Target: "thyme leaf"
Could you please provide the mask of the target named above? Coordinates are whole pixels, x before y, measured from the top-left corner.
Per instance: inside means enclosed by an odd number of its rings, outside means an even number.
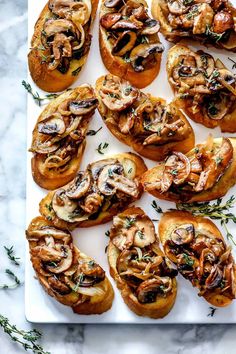
[[[236,69],[236,61],[235,61],[229,57],[227,58],[233,63],[232,68],[232,69]]]
[[[14,246],[12,246],[9,248],[5,246],[4,247],[5,251],[6,250],[8,258],[16,265],[18,266],[21,264],[17,261],[20,260],[20,257],[18,257],[14,256]]]
[[[33,92],[31,85],[24,80],[23,79],[22,84],[23,86],[29,94],[31,94],[36,103],[40,106],[41,106],[41,103],[46,100],[50,100],[55,98],[58,97],[58,94],[52,93],[54,94],[46,94],[45,97],[40,97],[39,93],[37,91]]]
[[[86,135],[89,136],[93,136],[97,134],[102,128],[102,126],[97,130],[89,130]]]
[[[14,280],[14,283],[11,285],[6,284],[0,285],[0,289],[14,289],[18,287],[20,284],[21,286],[21,281],[19,279],[10,269],[6,269],[5,272],[7,274]]]
[[[151,205],[157,213],[163,213],[163,211],[160,206],[158,206],[157,202],[154,200],[153,200]]]
[[[218,308],[210,307],[209,308],[210,312],[208,313],[207,317],[213,317],[217,309]]]
[[[104,150],[110,145],[106,142],[104,143],[100,143],[97,149],[95,149],[99,152],[97,153],[104,155]]]

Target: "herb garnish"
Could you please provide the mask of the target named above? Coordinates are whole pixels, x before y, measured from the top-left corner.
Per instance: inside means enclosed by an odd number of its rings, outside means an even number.
[[[46,352],[37,342],[41,337],[42,335],[39,331],[35,329],[28,331],[21,330],[16,328],[16,326],[11,324],[10,323],[8,319],[2,315],[0,315],[0,326],[3,328],[4,332],[8,334],[11,339],[15,342],[19,343],[25,350],[26,351],[30,350],[35,354],[50,354],[50,352]]]
[[[45,204],[45,206],[49,211],[50,212],[53,210],[52,203],[51,201],[49,204]]]
[[[131,85],[127,86],[124,90],[125,95],[129,95],[132,91],[133,89]]]
[[[15,283],[11,285],[3,284],[5,285],[0,285],[0,289],[14,289],[18,287],[20,284],[21,286],[21,282],[18,278],[10,269],[6,269],[5,272],[7,274],[13,279]]]
[[[33,98],[37,103],[40,107],[41,105],[41,103],[46,100],[50,100],[55,98],[58,97],[58,94],[48,94],[44,96],[46,97],[40,97],[38,92],[33,92],[31,85],[24,80],[23,79],[22,84],[29,94],[31,94]]]
[[[128,174],[130,174],[133,170],[132,166],[128,171]]]
[[[77,292],[80,286],[84,279],[84,274],[82,273],[80,274],[79,274],[78,278],[76,279],[78,279],[76,283],[76,285],[71,289],[75,292]]]
[[[110,237],[110,231],[108,229],[105,233],[105,236]]]
[[[216,162],[217,167],[219,165],[220,165],[223,160],[223,158],[219,156],[217,156],[215,160]]]
[[[89,130],[86,135],[89,136],[93,136],[97,134],[102,128],[102,125],[99,129],[98,127],[98,130]]]
[[[6,250],[8,258],[16,265],[18,266],[21,264],[17,261],[21,259],[19,257],[15,257],[14,255],[14,251],[13,247],[15,246],[12,246],[9,248],[5,246],[4,247],[5,251]]]
[[[185,264],[191,267],[194,265],[194,261],[188,254],[184,253],[183,252],[183,256]]]
[[[209,24],[206,29],[205,35],[210,37],[212,37],[210,38],[216,42],[220,41],[224,35],[225,33],[226,32],[220,33],[221,34],[215,32],[211,30]]]
[[[94,267],[95,263],[95,261],[94,260],[90,260],[88,263],[89,267],[92,267],[90,268]]]
[[[139,230],[137,231],[137,235],[138,235],[140,239],[144,239],[144,235],[143,231]]]
[[[214,220],[220,220],[221,225],[225,228],[227,238],[236,246],[236,243],[232,235],[229,231],[227,227],[228,222],[231,221],[236,224],[236,216],[232,213],[228,211],[234,206],[236,200],[234,196],[232,196],[225,202],[227,203],[222,203],[222,198],[218,198],[216,202],[210,204],[210,202],[198,203],[184,203],[176,204],[177,210],[186,210],[190,212],[194,215],[206,216]]]
[[[227,58],[233,63],[232,68],[232,69],[236,69],[236,61],[235,61],[229,57]]]
[[[99,152],[97,153],[104,155],[104,151],[102,150],[104,150],[110,145],[106,142],[104,143],[100,143],[97,149],[95,149]]]
[[[128,229],[132,226],[133,226],[136,220],[136,218],[132,217],[126,217],[124,225],[125,228]]]
[[[198,6],[193,6],[192,8],[186,16],[186,19],[189,20],[193,18],[194,17],[199,14]]]
[[[185,6],[186,6],[190,5],[193,1],[194,0],[183,0],[184,7]]]
[[[83,67],[79,67],[73,71],[72,71],[71,75],[72,73],[72,76],[77,76],[81,70],[82,68]]]
[[[209,308],[210,312],[208,313],[207,317],[213,317],[217,309],[218,308],[210,307]]]
[[[163,213],[163,209],[162,211],[161,206],[160,208],[155,200],[153,200],[151,205],[155,210],[157,213]]]

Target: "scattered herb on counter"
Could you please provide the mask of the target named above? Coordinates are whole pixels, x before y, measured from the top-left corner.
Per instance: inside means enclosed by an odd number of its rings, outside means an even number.
[[[14,250],[14,246],[12,246],[9,248],[5,246],[4,247],[5,251],[6,250],[8,258],[16,265],[18,266],[21,264],[17,261],[20,260],[20,257],[17,257],[14,255],[15,251]]]
[[[232,68],[232,69],[236,69],[236,61],[235,61],[229,57],[228,56],[228,60],[229,60],[233,63]]]
[[[55,98],[58,97],[58,94],[48,94],[44,96],[46,97],[40,97],[38,92],[33,92],[31,85],[24,80],[23,79],[22,84],[23,86],[29,94],[31,94],[33,98],[37,103],[40,107],[41,105],[41,103],[46,100],[50,100]]]
[[[207,315],[207,317],[213,317],[217,309],[218,308],[210,307],[209,308],[210,311]]]
[[[7,274],[14,280],[14,283],[10,285],[6,284],[0,285],[0,289],[14,289],[18,287],[20,284],[21,286],[21,281],[19,279],[10,269],[6,269],[5,272]]]
[[[89,130],[86,135],[89,136],[93,136],[97,134],[102,128],[102,126],[97,130]]]
[[[161,208],[161,206],[160,208],[155,200],[153,200],[151,205],[157,213],[163,213],[163,210]]]
[[[108,229],[105,233],[105,236],[110,237],[110,231]]]
[[[104,151],[102,150],[104,150],[110,145],[106,142],[104,143],[100,143],[97,149],[95,149],[99,152],[97,153],[104,155]]]
[[[216,202],[210,204],[210,202],[196,203],[181,203],[176,205],[177,210],[183,210],[191,212],[194,215],[206,216],[214,220],[220,220],[221,224],[225,228],[227,238],[236,246],[236,243],[232,235],[229,231],[227,225],[229,221],[231,221],[236,224],[236,216],[229,210],[234,207],[236,201],[234,196],[232,196],[224,203],[222,203],[222,198],[218,198]]]
[[[27,331],[18,329],[15,325],[10,324],[9,319],[5,317],[2,315],[0,315],[0,327],[2,327],[4,332],[9,335],[9,336],[12,340],[13,341],[19,343],[25,350],[26,351],[30,351],[35,354],[50,354],[50,352],[44,351],[44,349],[37,343],[39,339],[40,339],[42,335],[38,330],[34,329]]]

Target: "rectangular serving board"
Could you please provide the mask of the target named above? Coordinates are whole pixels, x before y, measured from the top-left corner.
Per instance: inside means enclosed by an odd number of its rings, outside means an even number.
[[[111,222],[106,224],[85,229],[76,229],[73,233],[74,242],[79,248],[83,252],[94,258],[105,270],[114,288],[115,296],[112,308],[102,315],[75,315],[70,308],[61,304],[46,294],[36,278],[29,258],[28,245],[26,245],[25,288],[25,313],[28,321],[38,323],[91,323],[162,324],[178,324],[187,323],[191,324],[202,323],[236,323],[236,301],[226,308],[218,308],[213,317],[209,316],[211,306],[202,298],[198,297],[196,289],[192,288],[191,284],[181,276],[178,276],[178,292],[176,302],[171,312],[163,319],[154,320],[137,316],[126,306],[112,278],[110,277],[105,249],[108,243],[108,238],[104,234],[111,227]],[[129,147],[121,143],[109,132],[98,113],[96,112],[88,129],[96,130],[102,126],[102,130],[96,135],[87,137],[87,144],[81,166],[81,171],[86,167],[87,163],[104,158],[112,154],[131,151]],[[77,80],[74,87],[84,83],[95,84],[96,79],[107,72],[100,57],[98,41],[98,12],[92,28],[92,44],[88,59]],[[32,178],[31,171],[31,153],[27,151],[27,195],[26,228],[34,216],[39,215],[38,204],[47,192],[36,185]],[[167,52],[171,45],[160,35],[160,39],[165,46],[165,50],[162,57],[160,73],[153,83],[144,90],[158,97],[162,97],[169,101],[174,97],[167,80],[165,65]],[[31,146],[32,131],[39,115],[45,106],[39,107],[29,95],[28,100],[28,116],[27,147]],[[34,25],[46,1],[42,0],[29,0],[28,32],[29,36],[29,48]],[[194,129],[197,143],[204,141],[210,133],[215,137],[222,136],[233,136],[233,134],[222,134],[218,128],[211,130],[189,120]],[[215,49],[211,47],[207,48],[199,46],[197,42],[192,42],[191,47],[196,49],[202,49],[210,53],[215,57],[219,57],[230,69],[232,65],[228,57],[236,59],[236,54]],[[154,198],[145,193],[141,199],[134,204],[141,207],[153,219],[161,218],[150,205]],[[110,143],[104,155],[100,155],[96,150],[99,144],[105,142]],[[174,203],[157,201],[163,210],[175,207]],[[43,95],[46,94],[38,89],[29,76],[28,80],[34,90]],[[229,191],[223,200],[226,200],[236,192],[236,186]],[[229,223],[229,228],[236,239],[236,225]],[[155,166],[155,161],[144,159],[149,168]],[[233,253],[236,258],[236,246],[233,246]],[[159,223],[155,222],[156,231]],[[224,233],[218,222],[219,229]],[[236,0],[232,1],[236,6]],[[149,6],[152,1],[148,0]]]

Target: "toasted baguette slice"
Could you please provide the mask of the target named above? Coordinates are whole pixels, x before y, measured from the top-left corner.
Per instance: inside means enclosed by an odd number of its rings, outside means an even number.
[[[175,152],[164,161],[160,162],[157,166],[147,171],[142,178],[142,182],[144,190],[158,198],[175,202],[184,202],[188,203],[209,201],[224,196],[228,191],[236,182],[236,138],[218,138],[213,140],[210,138],[206,143],[199,144],[185,155]]]
[[[89,52],[91,41],[90,29],[91,24],[95,17],[98,4],[98,0],[82,0],[79,5],[76,0],[72,0],[68,6],[63,6],[59,0],[49,0],[43,9],[35,25],[34,32],[31,42],[31,49],[28,56],[28,63],[31,76],[38,87],[48,92],[54,92],[63,91],[75,82],[87,58]]]
[[[148,16],[147,11],[148,7],[145,0],[130,0],[126,2],[120,1],[112,7],[111,1],[107,0],[102,0],[100,10],[99,42],[100,46],[100,51],[104,64],[109,72],[129,81],[135,86],[139,88],[145,87],[151,83],[159,73],[161,58],[161,54],[164,49],[159,40],[158,34],[159,28],[159,23]]]
[[[84,172],[78,172],[76,177],[72,182],[57,190],[50,192],[44,197],[40,203],[40,213],[57,227],[71,230],[77,227],[88,227],[105,223],[111,220],[113,216],[123,210],[131,203],[137,200],[141,197],[143,190],[140,180],[142,175],[147,169],[146,165],[140,157],[131,153],[121,153],[89,164]]]
[[[132,207],[113,218],[113,225],[110,231],[110,239],[107,252],[111,275],[114,279],[125,303],[133,312],[140,316],[145,316],[153,318],[162,318],[168,314],[172,308],[175,302],[177,291],[177,283],[175,278],[177,271],[171,267],[169,262],[159,247],[159,242],[152,222],[142,209],[136,207]]]
[[[30,150],[34,153],[31,163],[33,177],[36,183],[43,188],[48,189],[55,189],[66,184],[74,178],[79,168],[81,160],[86,144],[86,134],[89,123],[97,106],[97,100],[91,86],[87,85],[83,85],[72,90],[65,92],[50,103],[47,106],[40,115],[33,131],[32,145]]]
[[[176,95],[175,104],[180,108],[193,120],[209,128],[213,128],[219,126],[222,132],[236,132],[236,87],[234,74],[228,69],[224,65],[219,59],[215,59],[209,54],[202,51],[194,52],[187,47],[182,45],[176,45],[169,50],[167,60],[167,69],[168,79],[171,86]],[[181,70],[183,70],[186,64],[192,72],[186,77],[181,77]]]
[[[168,41],[177,43],[184,38],[189,38],[206,45],[210,44],[218,48],[224,49],[235,52],[236,50],[236,36],[235,23],[236,9],[229,0],[219,1],[207,1],[207,2],[195,0],[188,2],[187,1],[185,6],[181,0],[175,8],[175,3],[170,0],[152,0],[152,16],[159,21],[161,26],[161,32]]]
[[[175,263],[179,271],[186,279],[190,280],[193,286],[199,288],[199,296],[203,296],[211,305],[221,307],[229,305],[236,296],[236,268],[230,247],[226,246],[224,239],[221,233],[214,223],[209,219],[198,216],[194,216],[188,212],[182,211],[171,211],[163,214],[159,224],[159,234],[165,253],[170,260]]]
[[[123,143],[131,147],[142,156],[158,161],[163,159],[169,152],[174,150],[186,152],[193,148],[195,140],[193,130],[185,117],[181,112],[173,103],[167,104],[164,99],[154,97],[149,94],[146,94],[133,87],[129,82],[109,74],[98,79],[96,83],[96,94],[99,101],[99,112],[108,128],[112,133],[116,137]],[[110,97],[107,91],[112,87],[113,91],[115,85],[117,88],[117,93],[119,97],[116,103],[115,99]],[[124,94],[128,91],[129,95]]]
[[[82,314],[101,314],[111,308],[114,295],[113,289],[103,269],[92,259],[83,253],[73,244],[73,240],[71,234],[65,230],[56,228],[48,221],[41,217],[36,217],[31,222],[26,232],[26,236],[29,242],[29,247],[32,264],[38,279],[46,292],[51,296],[64,305],[70,306],[75,313]]]

